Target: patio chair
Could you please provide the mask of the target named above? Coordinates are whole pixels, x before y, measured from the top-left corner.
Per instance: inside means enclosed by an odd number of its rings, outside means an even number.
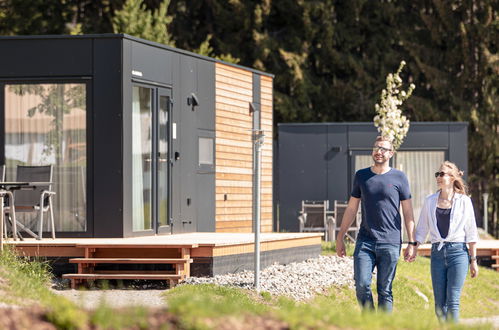
[[[55,231],[52,201],[52,196],[56,194],[51,189],[51,185],[53,170],[53,165],[43,166],[21,166],[17,165],[16,182],[46,182],[50,184],[43,186],[38,186],[26,189],[15,190],[13,194],[13,204],[9,200],[9,205],[4,208],[5,213],[13,215],[12,223],[16,223],[15,213],[24,212],[38,212],[38,236],[35,235],[38,240],[42,240],[44,213],[49,211],[50,219],[49,226],[52,234],[52,238],[55,239]],[[32,235],[32,233],[30,229],[18,223],[20,227]]]
[[[334,203],[334,214],[336,222],[336,232],[339,232],[342,224],[344,214],[348,204],[348,202],[335,200]],[[359,209],[352,224],[347,230],[346,237],[354,243],[356,242],[358,232],[360,228],[361,217],[360,208]],[[337,234],[335,232],[335,237]]]
[[[329,201],[325,200],[319,201],[301,201],[302,207],[298,217],[299,221],[299,228],[300,232],[325,232],[325,241],[334,240],[335,226],[334,218],[329,210]]]

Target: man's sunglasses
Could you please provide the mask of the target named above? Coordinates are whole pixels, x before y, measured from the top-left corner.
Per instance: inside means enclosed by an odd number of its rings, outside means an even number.
[[[446,175],[448,173],[446,173],[442,171],[440,172],[435,172],[435,178],[440,177],[442,177]]]
[[[374,147],[373,148],[373,152],[377,153],[375,152],[381,151],[383,153],[390,151],[392,151],[392,149],[388,149],[380,146],[376,146]]]

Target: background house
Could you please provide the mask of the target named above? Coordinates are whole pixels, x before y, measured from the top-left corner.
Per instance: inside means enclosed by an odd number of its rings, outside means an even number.
[[[375,137],[379,134],[372,123],[315,123],[311,124],[278,124],[278,141],[275,184],[276,230],[287,231],[298,231],[298,215],[302,200],[329,200],[332,207],[334,200],[347,201],[350,195],[353,177],[356,170],[370,166],[372,162],[372,147]],[[436,191],[434,174],[441,162],[448,160],[456,163],[464,172],[466,179],[468,169],[467,136],[468,123],[458,122],[411,122],[410,130],[402,145],[392,159],[391,166],[403,170],[407,175],[410,184],[415,215],[417,220],[425,196]]]

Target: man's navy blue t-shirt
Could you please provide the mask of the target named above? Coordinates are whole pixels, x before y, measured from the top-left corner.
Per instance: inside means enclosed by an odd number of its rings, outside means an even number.
[[[375,174],[370,167],[356,171],[351,197],[361,198],[362,212],[362,221],[359,233],[359,238],[372,239],[382,243],[401,243],[401,216],[399,210],[400,202],[411,198],[411,195],[407,178],[403,172],[392,168],[387,172],[383,174]]]

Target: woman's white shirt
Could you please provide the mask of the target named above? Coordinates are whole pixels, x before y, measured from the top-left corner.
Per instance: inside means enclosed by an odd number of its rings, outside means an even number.
[[[457,193],[454,194],[450,216],[449,230],[447,237],[442,238],[437,226],[436,211],[438,199],[440,192],[430,195],[426,198],[420,214],[419,221],[416,230],[415,239],[420,243],[424,243],[429,233],[431,243],[439,243],[438,250],[440,250],[445,242],[464,242],[466,243],[478,241],[478,235],[472,202],[469,196]]]

